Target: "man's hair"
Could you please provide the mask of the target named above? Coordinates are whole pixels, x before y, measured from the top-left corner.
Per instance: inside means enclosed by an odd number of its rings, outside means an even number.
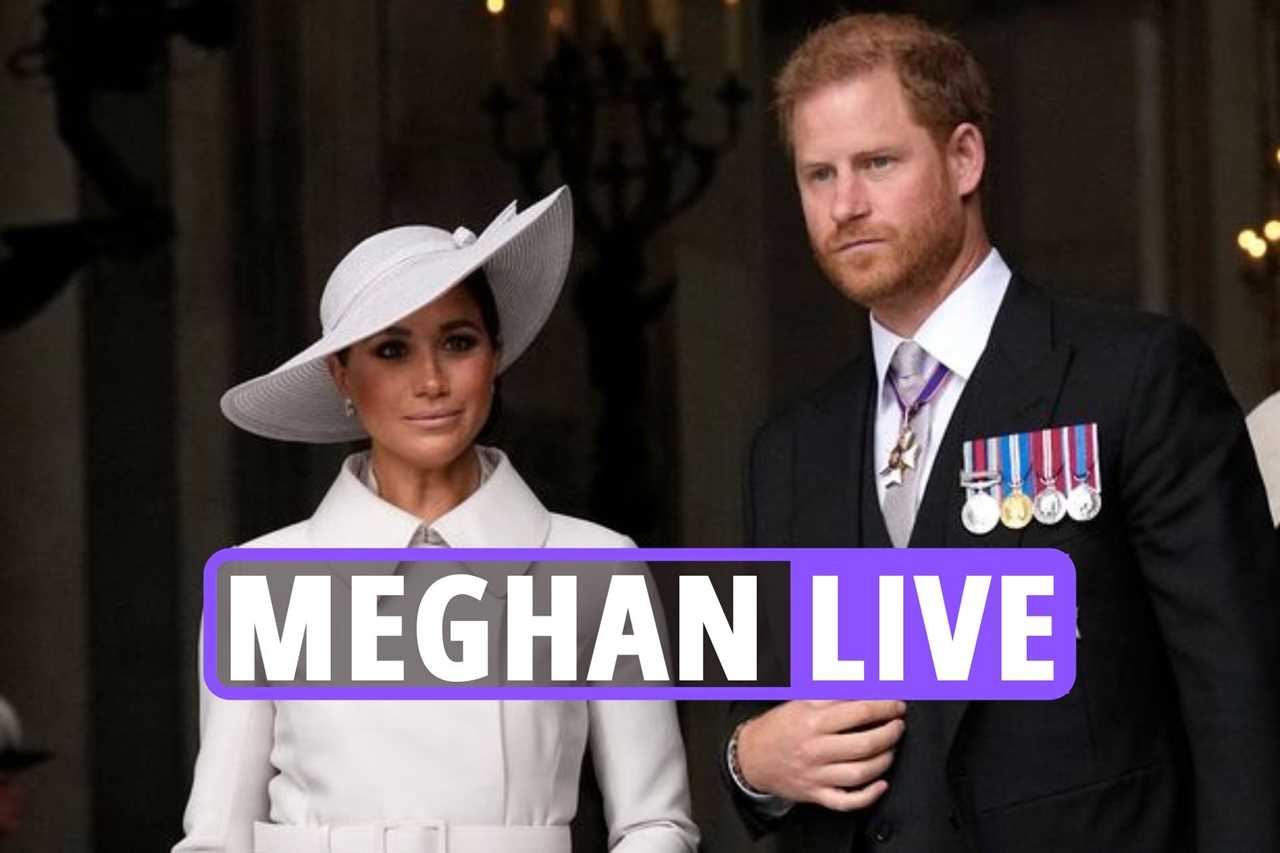
[[[845,15],[818,28],[794,51],[774,81],[774,103],[784,143],[791,150],[793,117],[797,102],[830,85],[847,81],[881,68],[894,69],[917,121],[939,136],[947,136],[960,123],[972,123],[988,138],[991,113],[990,90],[981,65],[965,46],[949,34],[914,16],[878,13]]]

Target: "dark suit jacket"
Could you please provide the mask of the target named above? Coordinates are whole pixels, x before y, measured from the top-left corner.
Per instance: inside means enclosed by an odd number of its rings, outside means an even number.
[[[1193,334],[1167,318],[1055,299],[1014,277],[989,340],[940,443],[911,539],[912,547],[1056,547],[1071,556],[1077,571],[1080,640],[1076,683],[1068,695],[1054,702],[912,703],[886,796],[866,813],[845,816],[802,804],[781,821],[762,821],[725,777],[752,832],[783,831],[795,850],[1010,851],[1280,851],[1280,567],[1260,476],[1242,416],[1206,346]],[[756,437],[749,474],[749,540],[755,546],[888,547],[870,462],[877,389],[869,350],[820,391],[774,418]],[[1097,421],[1104,509],[1096,520],[972,535],[962,527],[959,475],[964,440]],[[731,707],[731,726],[767,706],[739,702]]]

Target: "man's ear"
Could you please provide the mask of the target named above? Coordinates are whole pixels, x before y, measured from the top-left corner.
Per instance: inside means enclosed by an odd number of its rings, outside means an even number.
[[[981,132],[976,125],[966,122],[958,125],[951,133],[946,150],[947,160],[953,184],[961,197],[968,197],[979,188],[985,167],[985,142]]]
[[[346,398],[350,398],[348,368],[342,362],[336,354],[331,354],[325,357],[325,362],[331,376],[340,395]]]

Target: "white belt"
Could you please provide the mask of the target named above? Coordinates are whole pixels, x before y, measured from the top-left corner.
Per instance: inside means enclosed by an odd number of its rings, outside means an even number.
[[[545,826],[457,825],[435,820],[394,821],[341,826],[298,826],[257,822],[254,826],[254,853],[495,853],[571,853],[570,831],[568,826]]]

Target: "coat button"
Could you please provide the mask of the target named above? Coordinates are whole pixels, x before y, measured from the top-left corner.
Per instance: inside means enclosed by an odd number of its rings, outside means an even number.
[[[960,829],[960,820],[958,812],[954,809],[951,809],[948,814],[948,821],[954,830],[959,831]]]
[[[893,824],[887,821],[882,821],[875,826],[872,837],[877,843],[885,843],[889,841],[893,834]]]

